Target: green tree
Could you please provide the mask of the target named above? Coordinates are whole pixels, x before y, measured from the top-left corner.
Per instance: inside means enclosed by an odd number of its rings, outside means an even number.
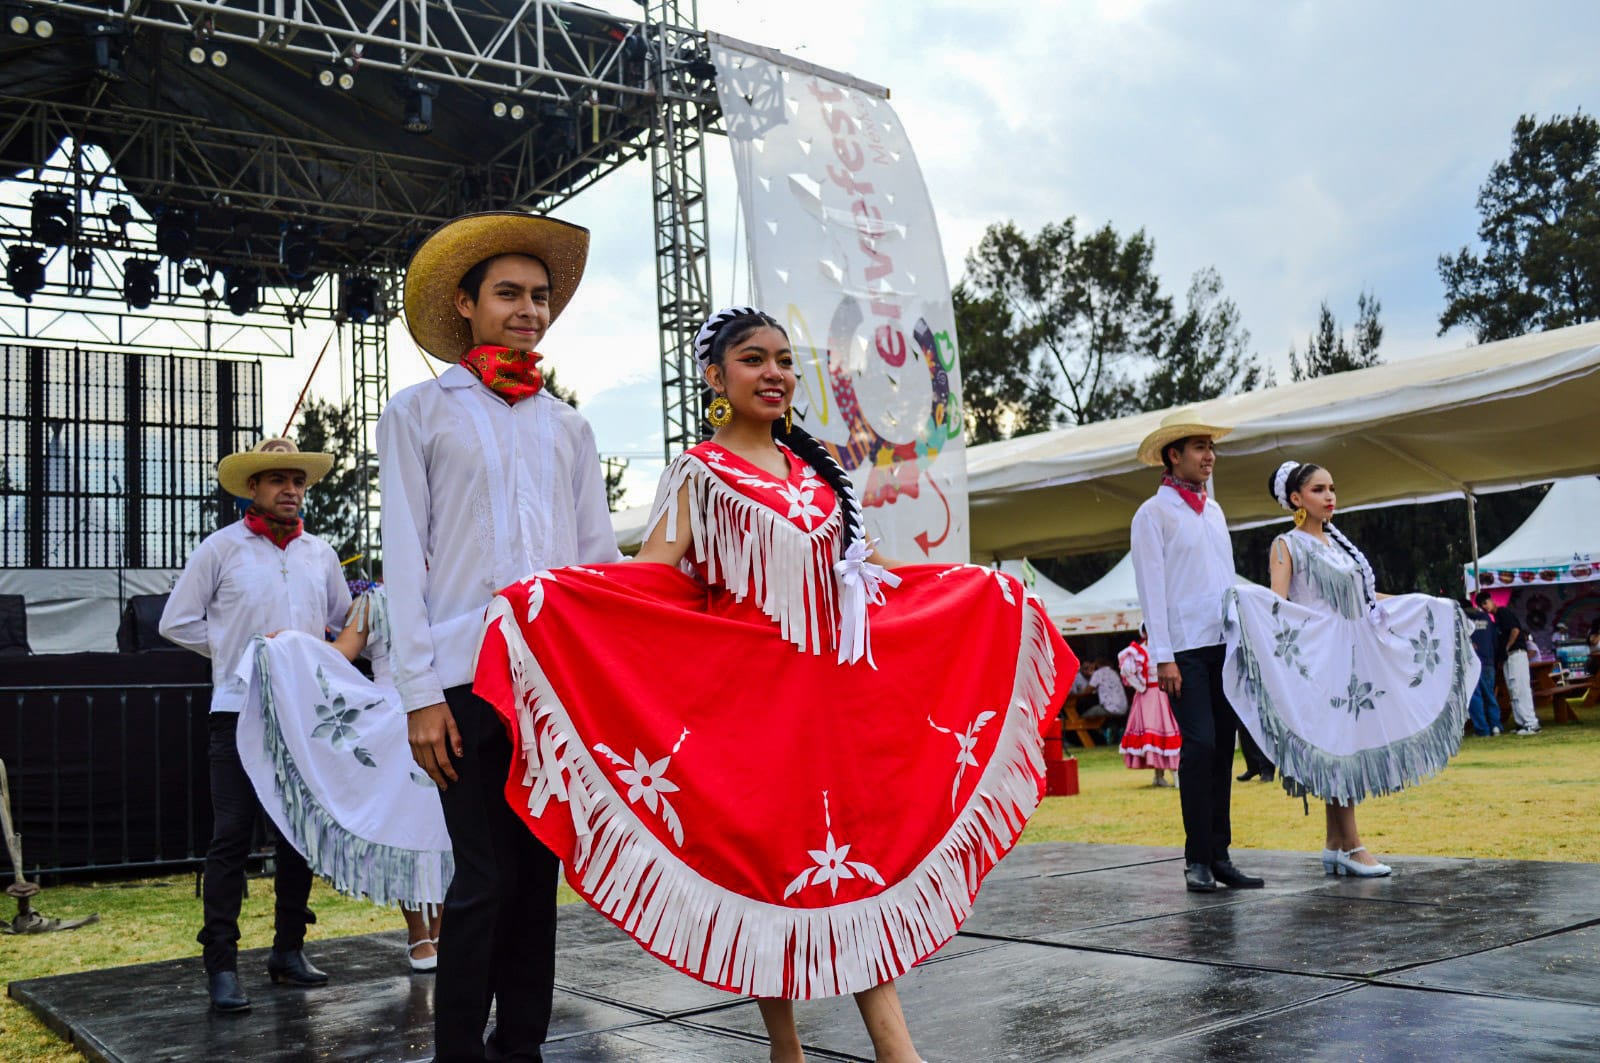
[[[1153,270],[1154,243],[1142,229],[1124,239],[1109,224],[1083,237],[1070,217],[1029,237],[1011,223],[992,225],[967,259],[967,276],[953,293],[963,372],[963,393],[971,442],[975,443],[1212,398],[1272,382],[1253,353],[1236,304],[1225,296],[1221,276],[1209,267],[1192,277],[1183,312],[1178,315]]]
[[[1186,297],[1186,309],[1173,325],[1158,363],[1142,385],[1139,401],[1141,410],[1157,410],[1272,385],[1272,376],[1249,349],[1250,333],[1244,328],[1237,305],[1223,294],[1223,281],[1217,270],[1208,267],[1196,272]]]
[[[1542,123],[1525,114],[1515,124],[1510,157],[1494,164],[1478,195],[1480,254],[1464,246],[1455,256],[1441,255],[1437,265],[1446,289],[1446,307],[1440,317],[1440,334],[1457,325],[1466,325],[1484,342],[1600,319],[1600,121],[1580,113]]]
[[[1362,292],[1357,301],[1357,320],[1348,338],[1338,325],[1326,301],[1322,301],[1318,326],[1309,338],[1303,358],[1292,344],[1289,354],[1292,379],[1298,381],[1381,364],[1379,349],[1383,334],[1383,328],[1379,316],[1382,304],[1372,293]]]
[[[966,287],[976,300],[996,300],[1012,318],[1003,338],[1015,355],[1028,361],[1025,377],[1041,387],[1048,381],[1052,424],[1085,424],[1117,416],[1136,409],[1136,372],[1143,362],[1158,358],[1172,322],[1172,302],[1162,294],[1152,267],[1154,245],[1141,230],[1124,239],[1109,225],[1081,237],[1074,218],[1046,225],[1031,238],[1011,223],[990,226],[966,262]],[[974,379],[972,391],[981,391],[986,384]]]
[[[358,554],[364,501],[376,491],[378,482],[376,465],[364,469],[358,464],[363,449],[361,427],[353,398],[337,404],[312,397],[301,407],[294,433],[297,445],[303,450],[329,453],[334,459],[329,474],[307,492],[302,514],[307,530],[328,542],[343,562]]]
[[[1013,321],[1002,295],[977,296],[965,283],[955,285],[952,298],[963,380],[963,408],[968,444],[977,444],[1042,431],[1052,427],[1056,405],[1050,393],[1050,378],[1045,369],[1013,344]]]

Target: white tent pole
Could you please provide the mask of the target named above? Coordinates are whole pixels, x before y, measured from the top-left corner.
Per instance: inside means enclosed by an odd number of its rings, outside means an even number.
[[[1474,592],[1481,589],[1481,582],[1479,570],[1479,552],[1476,516],[1476,498],[1470,488],[1464,488],[1463,492],[1467,505],[1469,539],[1472,561]]]

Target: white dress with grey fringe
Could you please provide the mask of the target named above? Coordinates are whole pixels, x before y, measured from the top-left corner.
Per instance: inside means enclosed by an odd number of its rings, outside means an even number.
[[[1225,690],[1243,725],[1277,767],[1286,790],[1347,804],[1398,791],[1441,771],[1460,746],[1468,704],[1481,668],[1469,642],[1470,626],[1461,608],[1449,600],[1415,593],[1370,602],[1360,565],[1343,549],[1298,529],[1279,536],[1294,567],[1287,601],[1262,586],[1240,585],[1227,593]]]

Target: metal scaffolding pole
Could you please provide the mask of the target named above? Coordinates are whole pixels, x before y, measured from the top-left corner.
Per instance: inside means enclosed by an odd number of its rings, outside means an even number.
[[[647,35],[651,43],[657,98],[656,124],[651,139],[652,187],[663,409],[663,450],[667,460],[700,440],[701,380],[693,354],[693,338],[700,325],[712,311],[705,137],[720,115],[715,93],[715,73],[704,34],[696,28],[697,12],[694,0],[682,5],[674,0],[653,0],[647,7]]]
[[[351,344],[352,379],[360,437],[355,466],[362,472],[362,483],[369,486],[362,494],[362,509],[356,549],[362,559],[347,570],[347,576],[355,576],[358,572],[372,577],[377,574],[376,560],[382,555],[379,533],[379,499],[377,483],[376,425],[389,396],[387,315],[375,315],[366,322],[345,322]]]

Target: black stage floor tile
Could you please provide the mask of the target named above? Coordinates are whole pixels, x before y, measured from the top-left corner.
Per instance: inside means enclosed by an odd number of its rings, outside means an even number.
[[[1291,1007],[1348,986],[1337,980],[1080,951],[1012,941],[996,948],[915,969],[898,982],[899,995],[921,1052],[932,1061],[1010,1060],[1026,1063],[1076,1059],[1117,1046],[1149,1042],[1152,1029],[1172,1033],[1199,1030],[1231,1018]],[[872,1048],[852,1000],[836,999],[797,1003],[797,1021],[804,1045],[869,1060]],[[697,1022],[713,1028],[756,1034],[763,1028],[754,1006],[702,1015]]]
[[[1422,1061],[1503,1060],[1519,1063],[1564,1063],[1595,1058],[1595,1037],[1600,1015],[1593,1007],[1541,1001],[1516,1001],[1383,987],[1363,987],[1290,1010],[1133,1050],[1118,1057],[1226,1060],[1230,1063],[1279,1063],[1286,1060],[1337,1063],[1348,1061]]]
[[[1514,998],[1539,999],[1600,1006],[1600,925],[1591,925],[1465,957],[1437,962],[1388,976],[1385,981],[1403,984]]]
[[[1236,1059],[1570,1058],[1600,1027],[1600,922],[1593,865],[1395,857],[1390,879],[1365,881],[1324,877],[1314,852],[1237,852],[1239,866],[1267,877],[1267,889],[1192,896],[1183,889],[1180,852],[1147,847],[1041,844],[1021,847],[991,877],[963,934],[900,981],[900,992],[920,1047],[932,1060],[1049,1060],[1166,1056]],[[432,978],[408,973],[399,931],[313,943],[308,952],[334,982],[313,992],[271,987],[264,974],[265,949],[242,954],[240,971],[256,1007],[246,1016],[210,1016],[198,958],[14,983],[8,991],[94,1059],[156,1061],[271,1060],[423,1060],[431,1054]],[[560,914],[557,998],[547,1059],[567,1063],[765,1060],[762,1026],[753,1003],[703,986],[649,957],[602,917],[580,905]],[[797,1009],[803,1038],[818,1060],[865,1060],[871,1050],[852,1001],[802,1002]]]

